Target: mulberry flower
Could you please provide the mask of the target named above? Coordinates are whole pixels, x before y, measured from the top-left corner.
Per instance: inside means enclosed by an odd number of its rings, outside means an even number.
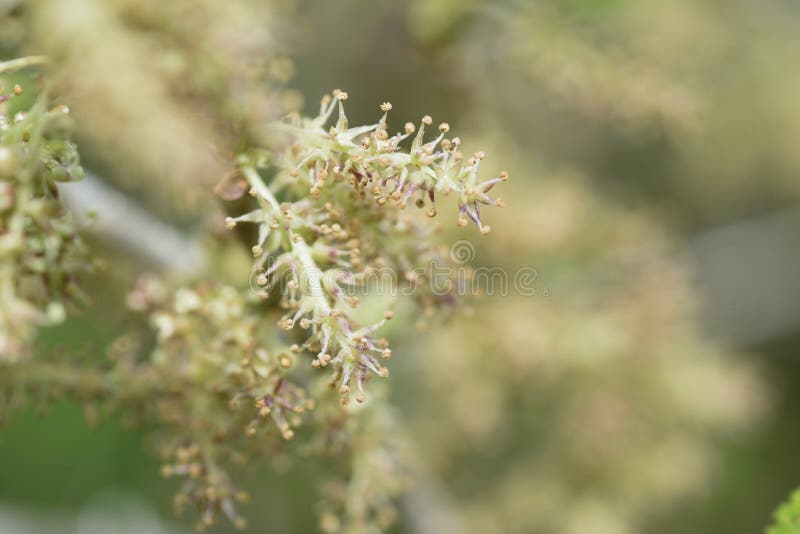
[[[77,275],[89,267],[86,250],[70,216],[61,203],[56,182],[79,180],[83,175],[75,145],[65,139],[64,120],[69,110],[61,105],[48,110],[42,97],[28,110],[9,117],[0,109],[0,294],[0,361],[14,361],[27,352],[27,347],[37,325],[55,324],[63,320],[67,307],[81,303],[84,298],[77,285]],[[41,58],[23,58],[0,64],[0,72],[37,63]],[[8,94],[0,94],[0,104],[24,93],[17,84]]]
[[[428,238],[432,228],[406,210],[410,200],[430,217],[436,216],[436,194],[457,194],[459,203],[458,225],[465,226],[471,220],[484,235],[491,229],[482,222],[480,206],[503,206],[502,199],[489,197],[490,190],[509,176],[504,172],[495,178],[480,180],[479,167],[484,155],[481,151],[464,160],[459,138],[447,138],[449,124],[441,124],[434,139],[425,140],[426,128],[434,123],[429,116],[423,117],[418,127],[408,122],[402,131],[390,136],[387,121],[392,105],[386,101],[379,106],[383,114],[374,124],[350,127],[344,108],[348,94],[338,90],[322,98],[319,115],[310,119],[292,117],[275,125],[276,146],[239,157],[239,170],[229,175],[226,180],[246,181],[258,203],[256,210],[225,220],[229,229],[242,222],[258,225],[257,240],[251,249],[255,258],[253,279],[259,288],[274,285],[275,280],[285,280],[281,304],[287,311],[277,324],[286,331],[299,327],[307,333],[297,349],[313,353],[312,367],[332,369],[331,385],[339,390],[345,404],[353,391],[358,402],[366,401],[365,385],[370,376],[387,377],[390,371],[381,363],[392,355],[386,341],[374,335],[393,314],[388,309],[383,318],[369,325],[356,324],[349,314],[360,302],[346,290],[363,285],[377,269],[389,269],[409,280],[417,277],[416,268],[435,254]],[[258,169],[268,168],[275,173],[268,184]],[[339,115],[331,127],[327,127],[335,110]]]

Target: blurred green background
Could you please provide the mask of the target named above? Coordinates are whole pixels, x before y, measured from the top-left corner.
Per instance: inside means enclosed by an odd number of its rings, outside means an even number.
[[[56,98],[70,105],[86,167],[144,211],[189,236],[208,231],[206,194],[221,174],[226,157],[260,135],[259,125],[305,98],[304,111],[314,113],[318,96],[337,87],[349,91],[348,112],[352,124],[375,121],[379,102],[392,101],[391,128],[427,114],[450,123],[468,151],[485,150],[490,171],[507,169],[513,178],[499,189],[509,207],[485,214],[493,233],[485,238],[455,227],[454,218],[440,216],[443,243],[466,238],[475,245],[474,265],[536,269],[536,295],[486,295],[470,300],[471,313],[417,333],[413,310],[406,310],[392,336],[396,354],[390,390],[418,465],[417,484],[405,500],[398,532],[639,533],[761,533],[776,505],[800,482],[800,389],[800,272],[800,217],[796,211],[800,194],[800,69],[800,9],[795,1],[695,0],[414,0],[407,2],[348,0],[185,2],[73,0],[30,3],[0,0],[0,55],[43,53],[51,57],[48,81]],[[115,419],[88,426],[79,407],[64,401],[39,413],[33,409],[12,413],[0,435],[0,532],[105,532],[111,527],[132,532],[177,532],[190,527],[170,514],[171,481],[161,479],[146,429],[129,430]],[[120,330],[134,325],[120,303],[139,271],[174,268],[108,237],[102,215],[92,241],[110,266],[88,282],[96,303],[81,316],[40,334],[43,351],[77,350],[91,360]],[[302,460],[280,473],[256,466],[244,473],[255,503],[244,508],[254,532],[314,532],[315,480],[326,465]],[[254,61],[270,75],[246,90],[231,81],[250,76]],[[242,260],[228,249],[213,248],[208,263],[219,267]]]

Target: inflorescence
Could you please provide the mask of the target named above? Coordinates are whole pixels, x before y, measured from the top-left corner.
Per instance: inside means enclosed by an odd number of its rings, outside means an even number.
[[[75,145],[66,139],[64,123],[69,110],[63,105],[47,110],[44,99],[40,97],[30,110],[17,112],[11,117],[0,108],[0,300],[0,362],[14,361],[25,355],[36,326],[57,323],[64,319],[66,307],[83,299],[77,284],[77,274],[89,266],[84,245],[78,235],[73,221],[59,199],[56,182],[79,180],[83,175]],[[24,92],[18,84],[9,93],[0,93],[0,105],[6,106]],[[0,72],[29,65],[28,58],[0,64]]]
[[[377,321],[363,323],[353,317],[360,300],[348,290],[358,286],[369,288],[370,274],[388,268],[415,284],[415,298],[426,306],[425,315],[447,299],[430,290],[433,281],[417,267],[442,257],[432,237],[432,226],[406,209],[410,201],[435,217],[437,194],[457,196],[459,227],[472,221],[484,235],[490,230],[481,220],[480,206],[502,206],[502,200],[488,196],[492,186],[507,179],[506,173],[484,181],[477,176],[483,153],[464,159],[458,138],[446,138],[450,126],[442,124],[434,140],[423,139],[430,116],[390,137],[387,126],[388,102],[380,105],[383,115],[375,124],[350,128],[344,110],[345,92],[337,91],[323,99],[319,116],[312,119],[293,117],[274,125],[275,145],[240,156],[223,189],[249,191],[259,204],[253,211],[226,220],[229,229],[247,221],[257,226],[251,294],[215,281],[200,281],[175,289],[152,277],[142,277],[127,299],[130,309],[148,314],[155,340],[149,357],[144,357],[134,335],[125,335],[109,348],[110,365],[82,366],[66,361],[25,361],[9,366],[7,376],[23,394],[10,399],[9,406],[45,390],[69,396],[107,412],[116,411],[132,421],[158,424],[164,475],[184,480],[175,499],[176,509],[196,508],[200,513],[199,529],[212,525],[221,513],[241,528],[245,524],[235,505],[248,497],[236,488],[227,469],[258,459],[278,459],[302,425],[308,438],[301,452],[337,455],[349,467],[345,482],[335,484],[322,507],[325,530],[335,528],[333,514],[341,511],[344,526],[388,525],[395,514],[390,502],[404,487],[399,464],[389,457],[394,446],[379,423],[380,402],[356,411],[348,405],[353,395],[360,404],[367,400],[366,383],[371,376],[387,377],[391,348],[376,332],[394,313],[389,303]],[[83,245],[58,197],[57,181],[80,179],[83,173],[74,144],[66,141],[60,126],[67,108],[47,109],[41,99],[29,111],[10,118],[0,114],[0,306],[0,360],[12,360],[28,346],[34,325],[60,320],[64,305],[80,297],[75,275],[88,265]],[[267,291],[278,279],[289,280],[273,301]],[[272,316],[283,334],[263,325]],[[334,126],[325,128],[336,107],[340,113]],[[330,380],[312,369],[332,368]],[[22,92],[17,87],[1,99],[8,100]]]
[[[436,195],[457,194],[459,210],[458,225],[463,227],[471,220],[484,235],[491,229],[481,221],[480,206],[503,206],[503,200],[490,197],[488,191],[508,177],[507,173],[482,181],[478,175],[482,151],[464,160],[460,139],[445,137],[451,128],[445,122],[438,126],[439,133],[433,140],[425,141],[425,129],[433,123],[429,116],[423,117],[418,128],[410,122],[397,134],[389,135],[387,116],[392,107],[388,102],[381,104],[382,117],[374,124],[350,127],[343,107],[348,94],[338,90],[322,99],[319,115],[309,120],[294,116],[276,125],[277,148],[239,157],[238,168],[227,180],[246,182],[259,205],[256,210],[225,220],[230,229],[243,222],[258,224],[258,238],[251,251],[255,257],[254,278],[258,287],[268,287],[275,278],[289,277],[281,302],[286,311],[277,324],[286,331],[299,327],[309,333],[297,348],[314,353],[313,368],[333,367],[332,386],[341,391],[343,404],[349,401],[352,389],[358,402],[367,400],[364,386],[369,376],[387,377],[390,371],[381,363],[392,356],[387,342],[373,335],[394,313],[388,309],[381,320],[367,325],[357,325],[348,313],[359,304],[359,298],[347,295],[346,286],[362,283],[377,269],[392,269],[419,284],[420,275],[415,269],[432,253],[431,228],[405,210],[411,200],[430,217],[436,216]],[[268,184],[258,170],[269,169],[275,173]],[[326,128],[332,114],[338,107],[338,118],[333,126]],[[405,140],[412,139],[407,150],[401,146]]]

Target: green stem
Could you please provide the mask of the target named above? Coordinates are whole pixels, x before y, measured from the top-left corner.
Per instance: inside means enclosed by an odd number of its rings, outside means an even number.
[[[74,393],[77,397],[97,395],[125,398],[146,398],[159,393],[159,381],[150,373],[138,369],[122,378],[113,371],[108,371],[87,366],[77,366],[64,363],[43,362],[33,359],[11,364],[0,368],[0,387],[32,387],[65,388],[70,394]]]
[[[45,56],[29,56],[2,62],[0,62],[0,73],[9,72],[35,65],[40,65],[46,63],[47,59]]]
[[[269,203],[278,217],[280,213],[280,206],[277,200],[257,172],[253,167],[242,167],[242,173],[248,182],[256,191],[258,195],[259,195]]]

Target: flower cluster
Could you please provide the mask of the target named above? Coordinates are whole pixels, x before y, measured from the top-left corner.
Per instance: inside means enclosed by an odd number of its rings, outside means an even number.
[[[16,97],[22,94],[22,88],[17,84],[9,93],[0,94],[0,295],[0,361],[13,361],[23,355],[36,325],[52,324],[62,321],[67,307],[82,299],[76,280],[77,274],[87,266],[85,249],[72,220],[60,201],[56,182],[78,180],[83,175],[75,145],[65,138],[65,119],[69,110],[63,106],[47,109],[44,99],[40,98],[29,110],[9,116],[3,109]],[[24,59],[0,64],[0,72],[35,62]]]
[[[436,195],[456,194],[459,207],[458,226],[473,222],[484,235],[491,229],[482,222],[480,206],[503,206],[502,200],[489,197],[489,190],[507,178],[505,171],[496,177],[481,181],[478,172],[483,153],[464,159],[459,138],[446,138],[450,126],[443,122],[435,139],[425,141],[425,128],[433,123],[429,116],[423,117],[419,127],[407,122],[403,131],[390,136],[386,117],[392,106],[388,103],[381,104],[382,117],[374,124],[350,128],[344,109],[347,93],[338,90],[322,99],[319,115],[311,120],[292,117],[276,125],[276,149],[240,156],[238,170],[228,176],[222,190],[249,189],[258,202],[258,209],[226,220],[229,229],[244,221],[258,225],[258,240],[252,247],[256,285],[266,287],[274,277],[289,275],[288,289],[280,301],[286,312],[278,323],[283,330],[292,330],[296,325],[310,333],[297,347],[315,353],[313,367],[333,367],[333,383],[342,394],[342,403],[348,403],[352,389],[358,402],[366,400],[364,385],[370,375],[388,377],[388,369],[381,363],[392,356],[386,342],[373,335],[394,313],[387,309],[382,320],[361,326],[349,317],[349,313],[360,301],[346,292],[343,286],[362,283],[375,269],[390,268],[410,278],[420,278],[413,268],[435,253],[429,239],[431,228],[405,210],[411,200],[430,217],[436,216]],[[271,167],[275,173],[268,185],[258,169]],[[338,107],[338,120],[328,129],[326,125]],[[411,147],[404,149],[401,144],[409,138]]]
[[[67,396],[85,404],[88,413],[118,412],[129,422],[155,424],[162,455],[162,474],[183,481],[175,498],[175,509],[197,508],[200,528],[211,526],[221,514],[241,528],[245,524],[235,507],[249,497],[236,487],[228,471],[256,459],[280,458],[302,425],[304,438],[300,453],[335,457],[342,471],[339,481],[326,486],[321,525],[324,530],[360,531],[387,527],[396,515],[392,502],[405,486],[397,454],[396,432],[388,432],[385,407],[378,401],[354,411],[349,399],[365,402],[369,376],[388,377],[385,361],[392,357],[388,342],[375,334],[393,315],[392,304],[384,303],[380,320],[363,323],[353,313],[360,300],[347,292],[350,286],[369,283],[369,274],[386,267],[414,281],[427,315],[442,298],[416,267],[444,256],[433,243],[431,224],[407,210],[410,201],[435,217],[437,195],[455,194],[459,204],[458,225],[472,221],[484,235],[490,231],[481,219],[480,206],[502,206],[502,200],[489,197],[490,188],[508,178],[505,173],[484,181],[477,176],[483,153],[465,159],[458,139],[445,138],[450,126],[442,124],[434,140],[423,139],[430,117],[390,137],[387,128],[388,103],[381,105],[383,116],[374,124],[350,129],[342,104],[348,95],[339,91],[324,99],[319,117],[306,120],[294,117],[274,126],[275,145],[240,156],[223,189],[228,193],[249,191],[259,204],[254,211],[227,219],[228,228],[246,222],[256,224],[254,280],[257,287],[268,287],[278,276],[289,280],[287,290],[271,301],[267,292],[248,292],[216,282],[197,282],[175,287],[154,277],[141,277],[127,298],[128,307],[149,317],[154,346],[144,355],[135,335],[125,335],[109,348],[110,364],[86,365],[67,359],[34,359],[9,367],[0,406],[16,407],[27,401]],[[58,197],[56,182],[83,176],[75,146],[64,140],[62,123],[67,108],[47,109],[41,99],[26,113],[0,117],[0,223],[1,349],[2,357],[19,355],[34,330],[20,327],[20,317],[31,326],[60,319],[64,305],[79,297],[74,275],[85,266],[84,247]],[[339,118],[331,129],[324,126],[338,106]],[[264,326],[264,319],[276,321],[283,334]],[[314,372],[319,368],[332,368],[332,378]],[[300,365],[311,352],[310,365]],[[4,101],[21,92],[16,88]]]
[[[235,506],[250,498],[237,488],[228,472],[231,467],[279,457],[300,425],[306,428],[300,454],[337,458],[340,474],[324,487],[320,519],[321,528],[326,531],[363,531],[373,524],[386,528],[397,517],[392,502],[407,484],[400,471],[398,432],[390,431],[392,416],[382,403],[373,403],[354,414],[339,404],[327,381],[305,366],[295,365],[297,345],[287,345],[261,327],[265,305],[252,295],[250,302],[232,287],[216,284],[197,284],[171,292],[160,279],[143,276],[128,297],[128,307],[148,314],[157,340],[149,359],[139,360],[135,344],[121,343],[115,357],[115,368],[105,375],[105,382],[112,384],[111,402],[119,403],[125,414],[141,409],[148,421],[159,423],[163,476],[183,479],[174,501],[177,512],[191,507],[199,510],[198,530],[213,525],[221,514],[240,528],[246,525]]]
[[[244,524],[234,510],[234,502],[245,498],[234,487],[225,470],[225,464],[246,462],[281,447],[281,442],[292,437],[302,414],[314,406],[305,391],[290,375],[293,365],[292,347],[283,346],[260,328],[259,301],[247,302],[236,288],[215,284],[197,284],[171,292],[157,279],[145,276],[127,298],[130,308],[149,314],[156,337],[156,346],[149,360],[136,366],[142,371],[156,376],[165,389],[153,392],[149,402],[155,420],[160,422],[164,430],[163,475],[186,478],[174,502],[179,510],[191,505],[200,509],[202,527],[212,524],[220,511],[237,524]]]
[[[214,196],[207,194],[225,168],[228,153],[258,137],[265,125],[298,106],[299,93],[282,89],[285,82],[293,76],[294,65],[283,56],[276,35],[291,22],[284,21],[284,0],[204,0],[165,2],[158,0],[83,0],[47,5],[15,1],[0,8],[0,46],[4,50],[36,50],[49,56],[48,81],[81,120],[74,125],[84,151],[92,154],[92,170],[108,182],[146,203],[148,208],[165,220],[185,222],[208,213],[214,205]],[[196,150],[199,145],[214,150]],[[105,73],[100,84],[98,73]]]
[[[348,459],[346,473],[323,483],[319,517],[319,529],[326,534],[339,532],[354,533],[385,532],[397,521],[398,513],[394,500],[407,490],[411,483],[409,469],[407,445],[398,431],[399,423],[386,404],[372,403],[355,420],[351,419],[342,445],[334,448],[331,452],[336,455]]]

